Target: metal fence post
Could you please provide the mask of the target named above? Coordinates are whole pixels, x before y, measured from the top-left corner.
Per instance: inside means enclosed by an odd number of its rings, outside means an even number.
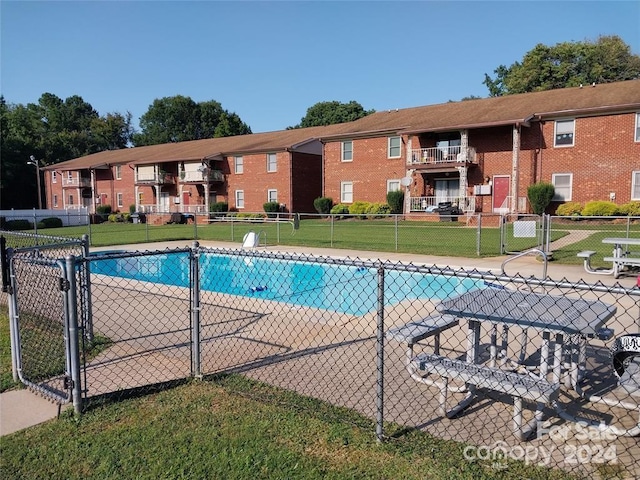
[[[194,240],[198,240],[197,225],[197,223],[198,213],[194,211]]]
[[[481,241],[482,221],[482,217],[481,213],[478,213],[477,218],[477,240],[476,252],[477,250],[477,256],[481,256]]]
[[[198,242],[194,240],[189,257],[190,261],[190,281],[191,313],[192,341],[191,353],[192,357],[192,376],[199,378],[202,376],[201,369],[200,331],[200,313],[201,309],[200,300],[199,261],[200,255]]]
[[[94,334],[93,326],[92,303],[91,281],[90,268],[90,262],[89,239],[88,235],[83,235],[82,240],[83,253],[84,259],[82,273],[82,297],[83,313],[82,324],[84,327],[84,333],[85,337],[89,342],[93,342]]]
[[[334,226],[334,223],[335,215],[331,215],[330,232],[330,246],[333,247]]]
[[[377,330],[376,351],[377,355],[376,406],[376,437],[378,442],[383,441],[384,431],[383,427],[384,417],[384,310],[385,304],[384,289],[385,271],[383,266],[379,266],[377,272],[378,286],[377,295],[378,293],[377,308]]]
[[[77,294],[75,278],[75,272],[76,262],[74,256],[70,255],[65,258],[64,266],[66,285],[65,300],[65,308],[67,344],[68,348],[67,353],[67,361],[69,372],[71,378],[72,400],[74,408],[76,414],[81,414],[82,410],[82,391],[80,377],[80,357],[77,310]]]
[[[398,214],[394,215],[395,225],[395,250],[397,253],[398,249],[398,234],[399,234],[398,230],[399,226],[398,221]]]

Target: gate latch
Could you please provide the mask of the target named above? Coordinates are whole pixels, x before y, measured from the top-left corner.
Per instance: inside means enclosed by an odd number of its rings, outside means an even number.
[[[66,390],[71,390],[73,387],[73,381],[69,376],[65,376],[63,380],[63,388]]]
[[[70,282],[64,278],[60,276],[59,281],[59,289],[60,291],[65,292],[69,291],[70,287]]]

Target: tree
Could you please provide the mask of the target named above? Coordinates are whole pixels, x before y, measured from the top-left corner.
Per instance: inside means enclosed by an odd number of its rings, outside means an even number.
[[[551,202],[555,192],[553,184],[545,182],[539,182],[528,187],[527,194],[530,203],[534,214],[538,215],[542,215],[547,207]]]
[[[220,103],[214,100],[197,103],[190,98],[180,95],[155,100],[140,120],[141,132],[133,135],[133,143],[137,146],[158,144],[236,135],[252,133],[250,127],[242,121],[238,115],[223,109]]]
[[[303,128],[317,126],[323,126],[353,121],[375,112],[375,110],[370,110],[366,111],[358,102],[352,101],[345,103],[341,103],[337,101],[318,102],[309,108],[305,116],[298,125],[286,129]]]
[[[23,208],[32,207],[37,203],[36,182],[34,167],[26,164],[31,154],[43,164],[48,165],[109,149],[124,148],[129,144],[133,130],[131,123],[131,114],[109,113],[103,118],[82,97],[75,95],[63,100],[51,93],[44,93],[36,103],[10,105],[1,97],[0,107],[2,131],[0,139],[2,164],[0,179],[0,203],[3,208]]]
[[[492,97],[504,95],[546,90],[598,83],[606,83],[640,78],[640,56],[632,54],[629,46],[619,37],[615,36],[601,36],[594,42],[587,41],[579,42],[563,42],[550,47],[542,44],[537,45],[523,57],[522,62],[515,62],[509,68],[502,64],[493,71],[496,77],[492,78],[486,73],[484,83]]]

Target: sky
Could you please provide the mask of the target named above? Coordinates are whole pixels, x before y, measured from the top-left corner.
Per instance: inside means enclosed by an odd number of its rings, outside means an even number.
[[[236,113],[256,133],[283,129],[298,124],[310,106],[324,101],[358,102],[366,109],[379,111],[441,103],[469,96],[489,96],[483,77],[502,65],[511,66],[539,43],[551,46],[561,42],[595,40],[602,35],[619,35],[635,54],[640,54],[640,1],[165,1],[0,1],[0,92],[9,104],[36,103],[45,91],[63,99],[78,94],[100,114],[131,112],[134,127],[155,99],[177,95],[188,96],[197,102],[216,100],[227,110]]]

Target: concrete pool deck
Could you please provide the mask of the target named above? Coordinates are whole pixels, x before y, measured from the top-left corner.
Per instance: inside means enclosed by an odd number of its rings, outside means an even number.
[[[508,256],[484,258],[445,257],[402,253],[366,251],[323,248],[274,246],[265,248],[259,247],[256,251],[261,251],[356,259],[383,260],[432,266],[472,269],[499,274],[502,263]],[[6,435],[55,418],[59,415],[60,409],[58,405],[49,401],[26,389],[3,392],[0,396],[0,435]],[[629,289],[635,285],[638,277],[629,275],[615,280],[612,275],[592,275],[586,272],[581,265],[559,265],[549,262],[546,275],[555,280],[566,279],[573,282],[583,281],[591,283],[600,282],[605,285],[620,285]],[[543,266],[533,255],[513,260],[507,264],[505,270],[508,275],[520,275],[526,278],[531,276],[538,277],[542,276]],[[192,246],[192,241],[174,241],[120,246],[119,249],[130,250],[151,251]],[[201,241],[200,245],[206,247],[230,249],[240,249],[240,243]],[[91,248],[92,252],[115,249],[113,246],[102,248]]]

